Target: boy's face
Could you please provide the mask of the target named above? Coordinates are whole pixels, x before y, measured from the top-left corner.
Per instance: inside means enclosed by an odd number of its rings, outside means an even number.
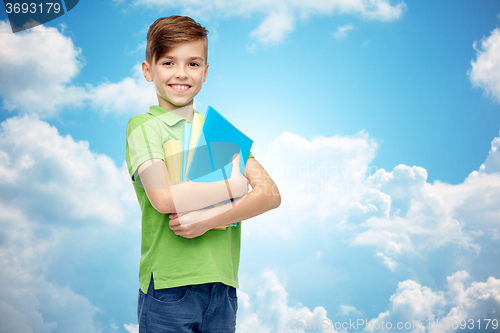
[[[160,106],[169,111],[188,105],[193,104],[193,100],[200,90],[207,75],[208,63],[205,63],[205,40],[198,40],[189,42],[182,43],[174,47],[165,54],[158,58],[156,64],[150,65],[147,61],[143,61],[142,68],[147,81],[154,82]]]

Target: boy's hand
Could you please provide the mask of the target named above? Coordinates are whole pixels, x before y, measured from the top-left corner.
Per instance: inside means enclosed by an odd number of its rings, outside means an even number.
[[[185,213],[179,213],[181,214],[174,213],[170,214],[170,218],[169,225],[171,229],[176,235],[181,236],[187,238],[194,238],[202,235],[212,227],[207,224],[208,220],[204,220],[206,216],[205,212],[202,210]]]
[[[240,197],[248,193],[248,189],[249,181],[245,176],[241,174],[240,169],[240,163],[239,154],[233,155],[231,175],[230,174],[229,182],[230,190],[233,198]]]
[[[202,209],[189,212],[179,213],[171,213],[169,217],[169,225],[171,229],[176,235],[188,238],[194,238],[202,235],[213,227],[209,224],[209,219],[215,215],[217,215],[235,205],[234,201],[230,207],[222,207],[220,206],[208,209]],[[232,161],[233,165],[229,181],[229,190],[231,191],[232,197],[236,198],[245,197],[248,191],[249,180],[245,176],[241,174],[239,164],[239,154],[235,154]]]

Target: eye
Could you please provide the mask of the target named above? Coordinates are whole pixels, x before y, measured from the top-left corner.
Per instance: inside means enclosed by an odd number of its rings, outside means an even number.
[[[167,65],[168,66],[172,65],[172,62],[171,61],[167,61],[163,63],[163,65]]]
[[[199,66],[199,63],[195,62],[192,62],[188,65],[193,66]]]

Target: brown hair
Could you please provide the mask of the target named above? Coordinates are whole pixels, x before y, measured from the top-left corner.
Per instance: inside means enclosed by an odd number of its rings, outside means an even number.
[[[169,17],[163,17],[156,20],[150,27],[147,36],[146,58],[147,62],[153,65],[161,57],[167,52],[180,43],[205,39],[205,62],[207,61],[208,51],[208,40],[207,38],[208,30],[195,21],[191,17],[174,15]]]

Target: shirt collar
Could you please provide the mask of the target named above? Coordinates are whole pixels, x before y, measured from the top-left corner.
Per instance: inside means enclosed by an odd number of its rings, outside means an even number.
[[[181,121],[186,121],[186,119],[157,105],[152,105],[154,106],[151,106],[148,113],[154,116],[155,117],[159,117],[160,115],[160,119],[168,125],[170,126],[174,126],[176,124]],[[194,113],[200,113],[195,109],[193,108]]]

